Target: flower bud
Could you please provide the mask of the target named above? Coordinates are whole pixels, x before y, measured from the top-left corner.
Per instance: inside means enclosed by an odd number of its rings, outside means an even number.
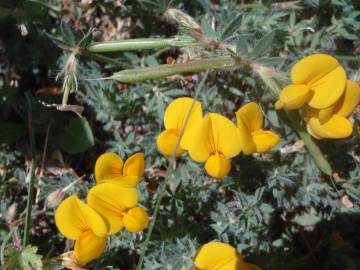
[[[191,32],[195,32],[199,34],[202,34],[202,32],[201,28],[192,17],[178,9],[171,8],[167,10],[164,15],[169,19],[173,20],[174,21],[183,27],[187,30]]]
[[[61,254],[62,266],[63,266],[68,269],[75,270],[86,270],[86,268],[81,267],[81,265],[76,261],[75,257],[75,253],[74,251],[71,251]]]
[[[13,203],[8,209],[6,215],[6,220],[8,223],[14,220],[15,216],[16,216],[17,208],[17,203]]]
[[[56,208],[60,203],[63,200],[65,193],[63,190],[64,189],[56,189],[56,190],[52,192],[47,196],[46,201],[46,206],[49,208]]]
[[[149,218],[148,215],[144,209],[137,207],[131,209],[124,215],[123,219],[123,223],[125,227],[128,231],[136,233],[141,231],[148,227],[149,222]]]

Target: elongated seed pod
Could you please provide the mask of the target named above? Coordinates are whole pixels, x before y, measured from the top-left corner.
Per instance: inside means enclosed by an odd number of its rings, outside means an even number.
[[[175,64],[168,64],[160,65],[152,67],[148,67],[135,69],[126,69],[116,73],[106,79],[111,79],[119,81],[125,83],[133,83],[148,80],[162,79],[163,78],[174,75],[179,74],[194,72],[198,72],[205,71],[209,69],[221,69],[234,66],[233,60],[229,57],[218,57],[206,59],[196,60],[185,63]]]
[[[142,38],[136,39],[118,40],[103,42],[96,42],[89,45],[86,49],[91,52],[98,53],[110,52],[123,51],[127,51],[144,50],[153,49],[172,48],[186,47],[198,45],[198,43],[192,37],[188,36],[178,36],[173,38]]]

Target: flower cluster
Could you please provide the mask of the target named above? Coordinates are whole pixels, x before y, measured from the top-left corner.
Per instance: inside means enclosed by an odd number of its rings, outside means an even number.
[[[148,227],[148,216],[144,209],[137,207],[138,203],[138,193],[136,188],[144,172],[145,165],[143,153],[138,153],[132,156],[124,162],[116,153],[105,153],[99,157],[96,163],[95,168],[96,185],[88,191],[87,200],[87,204],[78,198],[76,194],[69,197],[60,204],[55,213],[55,222],[60,232],[66,237],[75,241],[74,252],[74,258],[77,264],[84,265],[102,254],[106,245],[106,239],[107,235],[115,234],[125,227],[129,232],[139,232]]]
[[[353,112],[360,101],[360,86],[355,82],[347,79],[346,72],[336,59],[331,56],[324,54],[315,54],[304,58],[294,65],[291,71],[291,78],[293,83],[287,86],[281,91],[279,99],[274,106],[278,109],[285,108],[290,110],[304,108],[305,112],[308,133],[318,139],[326,138],[331,139],[344,138],[352,135],[352,123],[347,119]]]
[[[205,163],[205,169],[208,174],[216,179],[220,179],[225,176],[230,172],[231,166],[230,158],[235,157],[242,151],[246,154],[259,153],[266,152],[278,144],[280,137],[276,134],[270,131],[262,130],[263,122],[263,115],[261,109],[257,104],[252,102],[247,104],[241,108],[235,113],[237,120],[237,126],[229,119],[217,113],[208,113],[203,117],[201,102],[185,97],[176,99],[170,103],[165,112],[164,117],[164,122],[165,130],[157,137],[157,145],[159,150],[165,155],[178,157],[187,151],[193,160],[200,163]],[[182,135],[179,145],[177,143],[181,135]]]
[[[219,242],[211,242],[206,244],[199,248],[195,257],[195,266],[200,270],[262,270],[258,266],[248,263],[244,262],[242,255],[238,253],[236,249],[229,245],[225,243]]]

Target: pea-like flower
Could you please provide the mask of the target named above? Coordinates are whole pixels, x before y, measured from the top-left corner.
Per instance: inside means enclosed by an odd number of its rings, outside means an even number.
[[[60,204],[55,213],[55,223],[61,233],[69,239],[75,240],[74,252],[76,261],[83,266],[90,261],[98,257],[103,253],[106,243],[106,236],[108,232],[108,226],[102,217],[93,209],[88,205],[81,201],[75,194],[66,199]]]
[[[176,158],[177,157],[181,156],[189,147],[191,141],[195,134],[194,133],[196,126],[201,122],[202,118],[202,107],[200,101],[195,101],[193,108],[191,106],[193,102],[193,98],[184,97],[178,98],[171,102],[165,111],[164,116],[164,122],[165,130],[158,136],[157,141],[157,146],[160,152],[169,157],[171,157],[174,153],[175,148],[189,111],[191,108],[191,113],[189,115],[187,124],[184,130],[182,138],[175,154]]]
[[[203,163],[205,162],[205,169],[208,174],[216,179],[220,179],[228,174],[231,168],[231,163],[230,159],[240,153],[241,148],[239,143],[240,139],[239,133],[234,123],[226,117],[216,113],[208,113],[195,130],[196,136],[193,137],[188,150],[191,158],[195,161]]]
[[[242,107],[235,113],[237,120],[238,129],[240,133],[240,145],[242,150],[244,154],[261,153],[268,151],[279,143],[280,139],[279,135],[267,130],[262,130],[263,124],[263,115],[261,109],[256,103],[252,102],[247,104]]]
[[[342,97],[332,106],[328,108],[322,110],[318,110],[310,108],[307,109],[307,129],[309,134],[318,139],[326,138],[333,139],[346,138],[352,134],[352,123],[347,119],[353,112],[360,101],[360,88],[358,84],[354,81],[348,80],[347,82],[346,89]]]
[[[231,246],[225,243],[217,242],[211,242],[202,246],[197,252],[195,259],[195,266],[200,270],[262,270],[258,266],[248,263],[244,262],[241,254],[237,252],[237,250]]]
[[[131,188],[125,187],[116,182],[107,182],[93,187],[88,193],[87,199],[89,205],[99,213],[100,213],[109,226],[109,230],[108,234],[114,234],[121,230],[123,227],[127,228],[130,232],[141,231],[147,227],[148,217],[145,211],[139,208],[135,208],[138,203],[138,193],[136,188]]]
[[[144,173],[145,165],[144,157],[143,153],[137,153],[131,156],[124,162],[122,158],[115,153],[109,152],[101,155],[97,160],[95,166],[95,173],[96,183],[99,184],[114,181],[126,187],[136,187]]]
[[[291,78],[293,83],[287,86],[281,91],[279,99],[274,106],[278,109],[284,108],[291,109],[298,109],[302,107],[306,104],[315,109],[324,109],[333,105],[341,96],[345,90],[346,80],[346,73],[344,69],[334,57],[324,54],[314,54],[304,58],[294,65],[291,71]]]

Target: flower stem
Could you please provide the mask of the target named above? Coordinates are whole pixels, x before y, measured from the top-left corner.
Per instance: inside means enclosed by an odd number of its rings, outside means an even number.
[[[141,270],[146,251],[149,244],[150,240],[156,221],[163,197],[164,197],[168,183],[172,177],[172,175],[176,168],[176,152],[180,146],[180,142],[187,124],[190,118],[190,115],[195,105],[196,100],[200,93],[208,76],[209,71],[207,71],[196,89],[193,99],[192,103],[188,112],[187,113],[180,133],[170,161],[170,166],[168,169],[167,175],[164,181],[161,186],[157,200],[152,218],[146,238],[142,248],[138,264],[137,265],[136,270]]]
[[[30,179],[28,190],[27,202],[26,211],[25,225],[23,239],[23,247],[25,248],[29,243],[31,223],[32,211],[32,206],[34,198],[35,173],[36,165],[36,147],[35,140],[34,131],[31,124],[32,121],[31,106],[30,100],[28,96],[26,96],[28,100],[29,107],[28,118],[28,128],[30,145],[31,157]]]
[[[320,149],[307,132],[300,124],[301,120],[298,113],[295,111],[288,110],[284,110],[292,126],[292,127],[303,141],[308,151],[309,152],[318,168],[324,173],[328,175],[332,175],[332,169],[329,163],[323,154]],[[280,93],[281,89],[277,82],[271,77],[266,75],[266,72],[260,68],[256,71],[265,84],[267,85],[273,95],[277,97]]]

